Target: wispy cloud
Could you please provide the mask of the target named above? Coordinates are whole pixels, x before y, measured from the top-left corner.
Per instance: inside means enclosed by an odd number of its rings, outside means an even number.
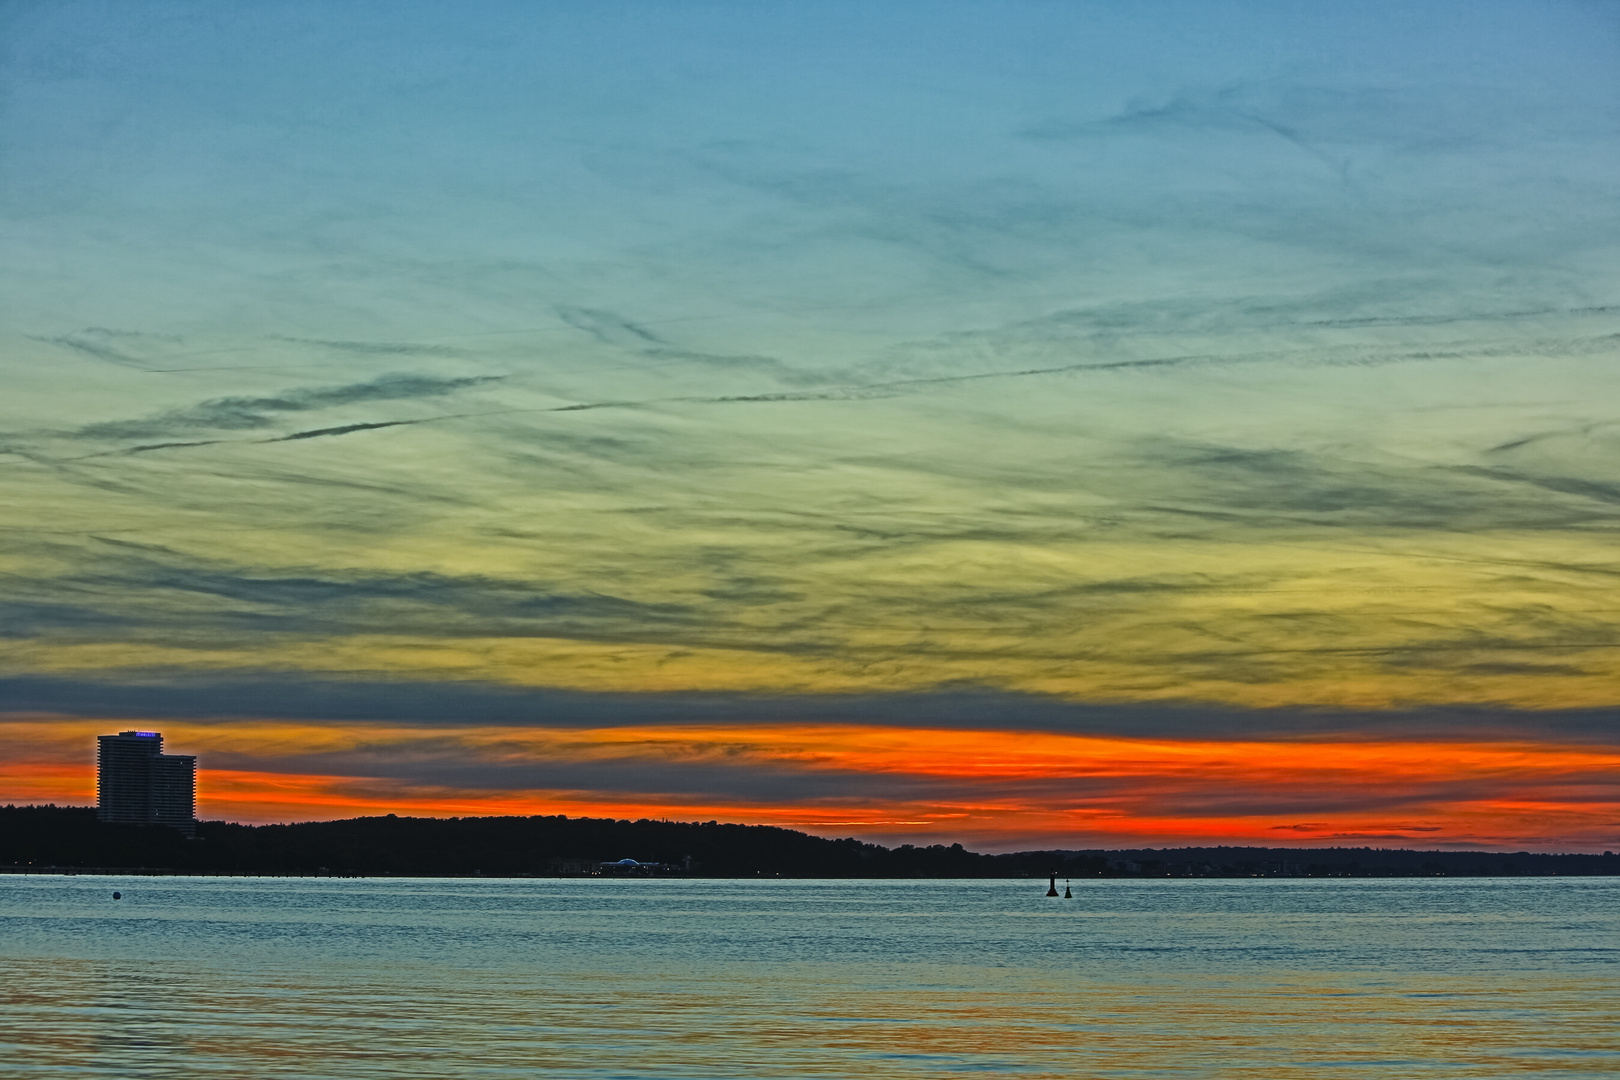
[[[273,339],[299,345],[311,346],[346,354],[355,354],[366,357],[453,357],[465,355],[466,350],[447,345],[411,342],[363,341],[278,336]]]
[[[157,335],[141,331],[111,329],[103,327],[87,327],[75,332],[51,336],[39,336],[37,340],[65,348],[100,361],[140,370],[144,368],[155,350],[172,350],[180,340],[176,335]]]
[[[101,422],[80,427],[75,434],[83,438],[104,439],[150,438],[191,430],[255,430],[271,426],[280,414],[307,412],[360,403],[446,396],[454,391],[494,381],[492,376],[448,378],[409,374],[388,374],[360,383],[335,386],[294,388],[272,396],[214,398],[189,407],[170,410],[145,419]]]

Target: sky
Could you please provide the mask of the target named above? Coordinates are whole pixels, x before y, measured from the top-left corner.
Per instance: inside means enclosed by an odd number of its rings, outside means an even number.
[[[244,821],[509,813],[747,821],[891,843],[961,842],[980,850],[1227,843],[1585,850],[1620,846],[1620,8],[1610,3],[666,3],[28,3],[0,2],[0,802],[92,803],[94,735],[138,726],[199,757],[199,816]]]

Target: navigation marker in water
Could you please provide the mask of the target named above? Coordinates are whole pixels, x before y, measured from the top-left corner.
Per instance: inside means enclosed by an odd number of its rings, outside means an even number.
[[[1048,897],[1054,898],[1059,896],[1055,884],[1055,871],[1050,874],[1049,890],[1045,895]]]

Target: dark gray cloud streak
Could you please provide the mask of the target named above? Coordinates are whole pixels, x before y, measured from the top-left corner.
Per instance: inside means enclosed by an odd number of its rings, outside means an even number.
[[[138,420],[106,421],[80,427],[75,433],[78,437],[103,440],[159,437],[194,430],[254,430],[271,426],[280,414],[293,414],[361,403],[443,397],[459,390],[495,381],[495,376],[449,378],[414,374],[386,374],[364,382],[338,386],[294,388],[272,396],[217,398]],[[157,449],[161,447],[147,446],[140,449]]]
[[[1620,746],[1620,730],[1610,709],[1534,710],[1460,706],[1369,711],[1295,708],[1252,709],[1189,705],[1097,705],[1032,694],[966,689],[909,694],[852,694],[596,693],[505,686],[475,681],[381,680],[270,672],[213,674],[155,671],[124,679],[36,676],[0,678],[0,710],[25,723],[31,715],[48,724],[50,715],[206,720],[229,724],[232,718],[385,722],[430,727],[487,726],[578,728],[670,725],[838,724],[1068,733],[1084,735],[1234,741],[1250,739],[1316,740],[1332,738],[1454,741],[1462,745],[1492,739]]]

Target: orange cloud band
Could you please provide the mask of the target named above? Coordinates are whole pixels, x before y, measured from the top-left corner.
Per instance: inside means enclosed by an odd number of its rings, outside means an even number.
[[[200,815],[248,821],[303,820],[391,812],[426,815],[541,814],[731,820],[786,825],[818,833],[920,841],[956,840],[986,848],[1200,843],[1454,845],[1575,850],[1616,846],[1620,830],[1620,751],[1604,747],[1514,742],[1133,739],[1050,733],[839,725],[651,726],[587,729],[449,728],[241,721],[158,724],[171,749],[200,755]],[[13,754],[0,769],[0,785],[9,801],[86,802],[93,799],[92,736],[129,724],[75,719],[0,723]],[[673,780],[699,773],[764,777],[745,793]],[[654,779],[609,788],[588,779],[632,768]],[[503,779],[539,763],[548,769],[545,783],[513,784]],[[761,795],[776,779],[810,781],[784,796]],[[467,765],[489,770],[478,783],[464,779]]]

